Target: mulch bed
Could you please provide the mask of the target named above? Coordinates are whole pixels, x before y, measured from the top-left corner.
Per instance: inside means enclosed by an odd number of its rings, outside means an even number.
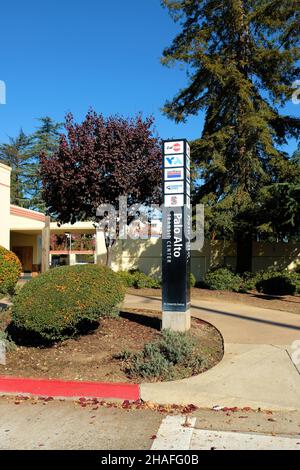
[[[145,343],[152,342],[159,338],[160,320],[157,316],[157,312],[142,312],[137,309],[130,312],[123,312],[121,317],[116,319],[103,319],[99,327],[89,334],[67,340],[49,347],[37,347],[18,345],[15,350],[7,352],[6,365],[0,365],[0,375],[39,378],[50,378],[70,380],[77,380],[111,382],[140,382],[128,378],[123,370],[121,361],[115,358],[117,354],[125,350],[132,351],[142,350]],[[219,332],[211,325],[196,319],[192,323],[192,331],[199,341],[199,350],[205,359],[203,371],[215,366],[223,357],[223,340]]]

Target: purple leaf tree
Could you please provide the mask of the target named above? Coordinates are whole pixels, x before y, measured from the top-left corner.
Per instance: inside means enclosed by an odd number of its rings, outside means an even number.
[[[54,216],[59,223],[72,223],[85,220],[96,220],[96,211],[100,204],[112,204],[119,212],[119,196],[127,196],[129,206],[136,203],[147,205],[160,202],[161,192],[161,141],[153,132],[153,117],[142,118],[140,114],[136,118],[128,119],[117,116],[106,118],[102,115],[90,110],[81,124],[75,123],[72,114],[67,114],[65,122],[65,133],[61,137],[58,150],[52,155],[41,155],[41,175],[43,186],[43,195],[50,215]],[[111,264],[113,250],[118,234],[111,235],[108,222],[104,227],[107,252],[107,265]]]

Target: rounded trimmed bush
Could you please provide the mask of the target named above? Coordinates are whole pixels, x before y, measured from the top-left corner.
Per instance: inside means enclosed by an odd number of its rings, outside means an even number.
[[[237,292],[239,291],[242,283],[241,277],[233,273],[230,269],[224,267],[212,270],[207,273],[204,278],[204,283],[207,288],[213,290],[225,290]]]
[[[42,339],[50,341],[57,341],[78,333],[85,322],[90,323],[99,321],[101,317],[115,316],[119,314],[120,303],[124,300],[125,291],[124,286],[117,274],[105,266],[93,265],[59,266],[33,279],[24,285],[15,299],[12,312],[13,323],[16,327],[38,335]]]
[[[280,296],[287,295],[294,295],[300,292],[300,277],[297,273],[285,271],[281,272],[268,271],[270,272],[261,273],[260,278],[256,283],[256,287],[257,291],[269,295],[276,295]]]
[[[22,271],[22,266],[20,261],[18,257],[12,252],[8,250],[1,246],[0,247],[0,294],[3,295],[9,294],[13,294],[15,287],[20,276]]]

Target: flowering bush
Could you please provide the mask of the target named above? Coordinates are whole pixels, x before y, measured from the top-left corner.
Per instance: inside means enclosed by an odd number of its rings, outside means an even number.
[[[8,250],[1,246],[0,247],[0,294],[3,295],[9,294],[13,294],[17,282],[21,274],[22,270],[22,266],[20,261],[16,255],[12,252]]]

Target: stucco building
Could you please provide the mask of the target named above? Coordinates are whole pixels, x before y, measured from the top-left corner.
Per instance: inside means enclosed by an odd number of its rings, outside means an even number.
[[[103,233],[97,232],[92,222],[82,222],[71,225],[67,224],[59,227],[56,223],[50,223],[48,218],[38,212],[21,208],[10,204],[10,183],[11,169],[0,163],[0,245],[12,250],[17,254],[22,262],[24,272],[34,273],[46,270],[49,265],[87,263],[105,263],[106,257],[106,251]],[[158,235],[161,230],[161,225],[156,228],[156,234],[150,238],[146,238],[148,227],[140,227],[139,234],[141,239],[119,240],[116,245],[113,258],[112,268],[116,270],[127,270],[133,268],[137,268],[146,273],[159,275],[161,271],[161,239]],[[280,243],[258,242],[253,241],[252,271],[258,271],[273,266],[294,270],[300,267],[300,243]],[[213,265],[229,265],[235,268],[236,262],[236,247],[234,242],[219,240],[212,241],[206,240],[203,247],[200,251],[192,251],[192,271],[199,281]]]
[[[92,222],[80,222],[73,225],[66,224],[59,226],[53,222],[47,224],[48,218],[42,213],[26,209],[10,204],[11,168],[0,163],[0,245],[15,252],[21,260],[24,272],[33,273],[37,273],[47,269],[48,265],[86,263],[93,263],[97,261],[97,254],[102,253],[104,248],[103,234],[96,234],[96,229]]]

